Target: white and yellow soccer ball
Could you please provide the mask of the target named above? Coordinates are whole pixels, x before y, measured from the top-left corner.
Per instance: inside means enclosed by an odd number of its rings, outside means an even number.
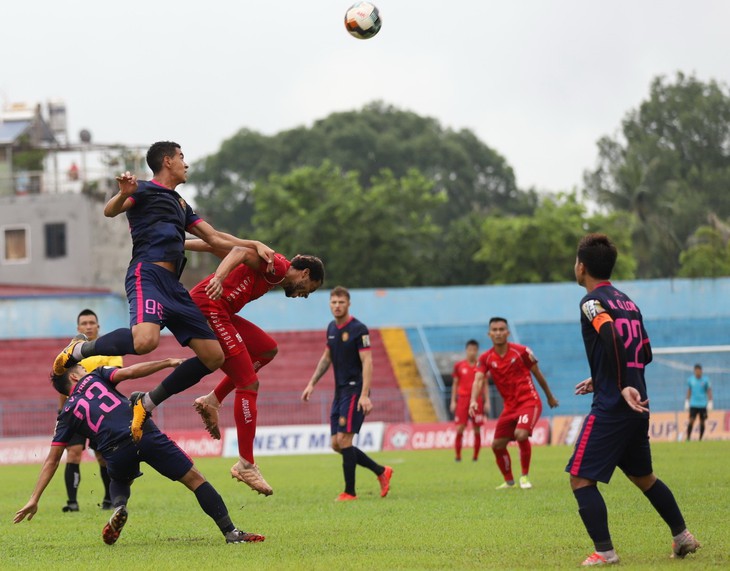
[[[347,9],[345,16],[345,25],[348,32],[354,37],[358,39],[368,39],[373,37],[380,31],[382,22],[378,8],[373,4],[369,2],[357,2]]]

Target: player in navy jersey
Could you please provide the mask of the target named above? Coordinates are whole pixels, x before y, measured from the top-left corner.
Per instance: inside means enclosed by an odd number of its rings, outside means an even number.
[[[370,349],[369,331],[365,325],[350,315],[350,293],[345,287],[337,286],[330,292],[330,309],[335,319],[329,325],[327,331],[327,345],[309,382],[302,394],[302,400],[308,401],[317,383],[332,364],[335,378],[335,393],[331,410],[331,447],[342,456],[345,489],[335,501],[357,500],[355,485],[356,464],[372,470],[379,480],[381,498],[388,494],[393,471],[391,467],[379,465],[353,444],[354,435],[358,433],[365,418],[372,410],[373,406],[370,400],[370,389],[372,378],[372,355]]]
[[[51,447],[30,499],[25,506],[16,512],[13,523],[18,523],[27,517],[30,521],[37,511],[40,498],[58,468],[63,451],[77,433],[96,440],[98,450],[106,461],[110,479],[110,492],[115,510],[102,532],[103,541],[108,544],[115,543],[127,520],[127,505],[134,479],[142,475],[139,470],[140,462],[144,461],[161,474],[174,481],[179,481],[194,493],[202,509],[212,518],[223,534],[227,543],[257,542],[265,540],[264,536],[239,531],[233,524],[221,496],[195,467],[191,459],[151,421],[144,424],[142,438],[136,443],[128,432],[132,414],[130,400],[116,389],[120,381],[147,376],[168,367],[179,367],[184,360],[166,359],[136,364],[125,368],[99,367],[88,374],[81,365],[72,365],[60,376],[52,376],[52,382],[58,392],[69,396],[58,417]]]
[[[588,291],[580,303],[582,333],[592,376],[576,385],[576,394],[594,393],[592,407],[584,422],[572,456],[566,468],[582,521],[595,545],[595,552],[583,562],[584,566],[617,563],[619,559],[614,549],[608,527],[607,509],[596,482],[608,483],[616,467],[620,468],[631,481],[641,490],[670,528],[673,537],[672,556],[682,558],[698,549],[700,545],[687,528],[683,517],[671,490],[653,474],[649,438],[649,411],[644,369],[652,360],[652,351],[639,308],[631,299],[609,282],[617,257],[616,246],[604,234],[588,234],[579,242],[575,267],[576,281]]]
[[[114,217],[124,212],[128,218],[133,245],[132,258],[126,275],[126,290],[130,308],[130,329],[120,328],[89,342],[82,336],[75,337],[56,359],[53,366],[54,374],[61,375],[65,369],[86,357],[101,355],[147,354],[158,346],[161,328],[168,327],[182,346],[190,346],[197,356],[187,360],[150,392],[133,395],[133,421],[130,429],[135,440],[141,438],[143,425],[152,410],[166,399],[194,385],[204,376],[218,369],[224,361],[223,350],[205,318],[179,280],[185,262],[184,251],[186,231],[200,238],[214,248],[229,250],[236,245],[253,248],[272,268],[274,251],[260,242],[240,239],[218,231],[201,219],[174,189],[186,181],[188,167],[179,144],[172,142],[156,142],[147,151],[147,162],[154,175],[152,181],[140,181],[128,172],[117,177],[119,192],[108,201],[103,212],[108,217]]]

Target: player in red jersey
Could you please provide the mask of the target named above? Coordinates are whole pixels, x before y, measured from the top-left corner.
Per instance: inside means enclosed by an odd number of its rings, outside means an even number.
[[[468,422],[471,422],[474,432],[474,442],[473,461],[477,461],[481,445],[481,428],[484,418],[483,412],[486,393],[480,396],[479,401],[478,414],[474,415],[469,414],[469,407],[472,388],[477,370],[477,361],[479,346],[476,340],[472,339],[466,342],[466,359],[460,361],[455,364],[452,375],[452,390],[450,406],[450,410],[454,415],[454,420],[457,427],[457,433],[455,441],[455,460],[460,463],[464,431]]]
[[[254,324],[236,315],[245,305],[278,286],[282,287],[287,297],[306,297],[321,286],[324,278],[324,267],[320,259],[313,256],[297,255],[291,261],[279,254],[274,254],[273,269],[268,269],[267,263],[253,248],[235,247],[229,252],[214,250],[201,240],[188,240],[185,245],[188,250],[212,252],[223,258],[216,271],[194,287],[190,293],[193,300],[203,313],[219,341],[225,355],[225,360],[221,368],[226,375],[211,393],[197,399],[194,406],[203,419],[207,429],[213,438],[219,439],[218,410],[225,397],[235,389],[234,416],[238,435],[239,461],[231,468],[231,475],[261,494],[271,495],[273,490],[263,477],[254,461],[253,449],[256,428],[258,383],[257,371],[271,361],[278,352],[276,341]]]
[[[504,400],[504,408],[498,420],[492,445],[497,464],[506,481],[496,489],[509,489],[514,487],[515,483],[511,467],[511,459],[507,447],[510,440],[517,440],[520,450],[521,469],[520,487],[524,489],[533,488],[528,476],[531,457],[531,445],[529,438],[542,410],[542,404],[532,380],[533,373],[543,390],[551,408],[557,407],[559,403],[553,396],[532,352],[525,346],[508,342],[509,332],[507,319],[500,317],[492,317],[489,323],[489,336],[494,346],[478,358],[477,372],[472,390],[470,411],[475,414],[479,409],[478,397],[483,389],[486,376],[489,375]]]

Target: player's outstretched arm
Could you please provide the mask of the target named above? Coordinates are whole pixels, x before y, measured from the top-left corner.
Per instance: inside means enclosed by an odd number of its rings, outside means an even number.
[[[30,499],[21,509],[17,511],[14,517],[14,523],[18,523],[26,518],[30,521],[38,510],[38,503],[44,491],[52,479],[59,465],[65,446],[52,446],[42,467],[37,482]]]
[[[363,384],[361,394],[358,401],[358,410],[362,410],[365,417],[372,411],[373,407],[372,403],[369,397],[370,393],[370,389],[372,382],[372,375],[373,369],[372,352],[369,350],[361,350],[359,353],[362,365]]]
[[[230,251],[223,259],[217,268],[214,275],[206,286],[206,292],[210,299],[215,300],[221,297],[223,290],[222,283],[230,273],[235,268],[242,263],[253,269],[258,270],[261,264],[262,259],[256,251],[250,248],[235,246]]]
[[[318,363],[314,373],[313,373],[312,377],[302,393],[301,399],[306,402],[310,400],[309,399],[314,390],[314,387],[330,366],[331,362],[330,349],[326,348]]]
[[[559,402],[553,395],[550,389],[546,379],[540,369],[538,364],[536,363],[532,366],[531,371],[537,380],[546,396],[550,408],[554,408],[559,406]]]
[[[215,250],[223,250],[230,251],[236,246],[254,249],[268,264],[267,270],[272,272],[275,253],[273,249],[259,241],[238,238],[229,234],[215,230],[209,223],[202,221],[189,229],[190,233],[203,240]]]
[[[110,199],[105,206],[104,213],[105,217],[114,217],[121,213],[130,209],[134,202],[129,198],[137,191],[138,185],[136,176],[127,171],[116,177],[120,191]]]
[[[112,382],[117,383],[131,379],[146,377],[163,369],[168,368],[174,368],[180,365],[185,360],[169,358],[162,360],[139,363],[126,367],[118,369],[112,378]]]

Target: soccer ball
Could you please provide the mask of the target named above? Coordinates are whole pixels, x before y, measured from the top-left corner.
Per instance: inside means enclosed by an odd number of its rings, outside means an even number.
[[[354,37],[358,39],[369,39],[376,35],[380,30],[382,22],[380,17],[378,8],[369,2],[357,2],[347,9],[345,16],[345,25],[348,32]]]

